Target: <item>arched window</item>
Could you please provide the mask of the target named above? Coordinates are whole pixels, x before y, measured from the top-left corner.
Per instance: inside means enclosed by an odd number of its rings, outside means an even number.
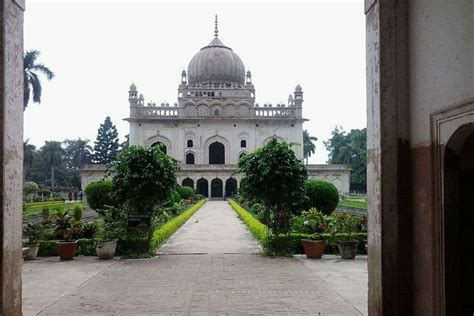
[[[165,144],[159,141],[155,142],[150,146],[153,147],[159,146],[159,147],[163,153],[167,154],[167,148]]]
[[[190,178],[186,178],[182,181],[182,185],[183,187],[185,186],[189,187],[194,188],[194,181]]]
[[[240,144],[241,148],[246,148],[247,144],[246,140],[241,140]]]
[[[187,140],[187,146],[188,148],[192,148],[193,146],[193,140]]]
[[[187,153],[186,156],[186,164],[189,164],[190,165],[195,163],[194,154],[192,153]]]
[[[225,146],[221,143],[216,141],[209,146],[209,164],[225,164]]]

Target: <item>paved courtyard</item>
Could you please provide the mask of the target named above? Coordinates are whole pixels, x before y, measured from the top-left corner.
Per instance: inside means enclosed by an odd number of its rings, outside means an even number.
[[[159,250],[159,255],[152,259],[101,261],[93,257],[81,257],[69,262],[61,262],[55,257],[26,262],[23,267],[23,307],[25,315],[131,315],[342,315],[367,315],[367,264],[365,255],[353,261],[341,260],[334,256],[326,256],[320,260],[309,260],[301,256],[293,258],[271,258],[255,254],[261,249],[227,203],[222,201],[209,201]]]

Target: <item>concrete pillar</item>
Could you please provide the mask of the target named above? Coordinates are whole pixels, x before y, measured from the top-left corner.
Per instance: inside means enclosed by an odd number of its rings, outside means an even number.
[[[410,180],[408,132],[408,97],[407,80],[408,76],[407,47],[407,0],[365,0],[366,24],[367,80],[367,143],[368,155],[367,159],[369,229],[368,244],[369,294],[369,315],[399,315],[410,314],[412,293],[410,244],[412,233],[410,213]]]
[[[0,163],[0,238],[1,242],[0,255],[0,280],[1,288],[0,315],[21,315],[21,299],[22,231],[22,184],[23,150],[23,22],[24,0],[0,0],[0,22],[1,27],[0,38]]]

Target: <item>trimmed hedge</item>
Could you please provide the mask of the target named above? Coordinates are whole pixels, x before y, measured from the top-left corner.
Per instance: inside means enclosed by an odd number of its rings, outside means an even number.
[[[238,215],[240,219],[244,222],[251,232],[256,239],[263,245],[266,239],[266,226],[259,221],[249,212],[240,206],[238,203],[231,199],[229,203]]]
[[[161,244],[162,244],[175,232],[205,203],[205,200],[201,200],[178,216],[173,218],[164,224],[154,231],[151,240],[151,250],[153,255]]]
[[[310,179],[305,182],[306,194],[308,198],[306,208],[307,209],[314,207],[324,214],[329,215],[334,211],[337,206],[339,202],[339,194],[337,188],[331,183],[325,180]]]
[[[96,256],[95,246],[96,244],[94,239],[77,239],[77,247],[76,256],[82,255],[83,256]],[[59,241],[57,240],[47,240],[45,241],[39,241],[39,245],[38,256],[44,257],[51,256],[58,256],[58,253],[57,249]]]
[[[103,180],[94,181],[88,184],[88,185],[85,189],[85,193],[89,206],[94,210],[100,210],[104,209],[106,205],[113,205],[113,202],[111,198],[112,188],[112,180],[106,179],[101,179]]]
[[[184,186],[185,187],[180,187],[178,188],[178,192],[182,200],[183,199],[189,199],[194,197],[195,195],[195,191],[194,189],[190,187]]]

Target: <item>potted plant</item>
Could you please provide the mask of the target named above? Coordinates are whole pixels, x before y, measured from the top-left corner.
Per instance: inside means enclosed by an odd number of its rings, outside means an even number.
[[[72,219],[69,215],[67,210],[59,210],[56,212],[55,225],[55,232],[58,239],[59,237],[58,249],[58,253],[61,260],[72,260],[76,254],[77,244],[75,240],[73,240],[73,235],[81,228],[77,227],[73,227],[72,223]]]
[[[307,258],[321,258],[324,252],[326,246],[326,242],[322,234],[326,228],[326,222],[323,214],[315,208],[311,208],[311,209],[307,211],[303,211],[300,220],[301,222],[299,230],[304,233],[313,234],[314,237],[310,239],[303,239],[301,240],[303,248]]]
[[[99,259],[111,259],[114,257],[117,243],[118,239],[123,236],[124,230],[124,222],[122,216],[117,208],[111,207],[106,207],[102,214],[102,221],[99,226],[97,232],[95,236],[97,240],[96,252]]]
[[[39,247],[39,241],[41,237],[42,231],[42,225],[38,223],[32,222],[26,222],[23,227],[23,236],[27,240],[24,246],[27,248],[25,256],[25,260],[32,260],[36,259],[38,253]]]
[[[345,213],[340,213],[335,216],[336,218],[335,223],[336,229],[334,230],[337,234],[336,236],[339,250],[340,254],[343,259],[352,259],[356,258],[359,241],[355,238],[355,234],[359,231],[362,220],[360,217],[353,215]]]

